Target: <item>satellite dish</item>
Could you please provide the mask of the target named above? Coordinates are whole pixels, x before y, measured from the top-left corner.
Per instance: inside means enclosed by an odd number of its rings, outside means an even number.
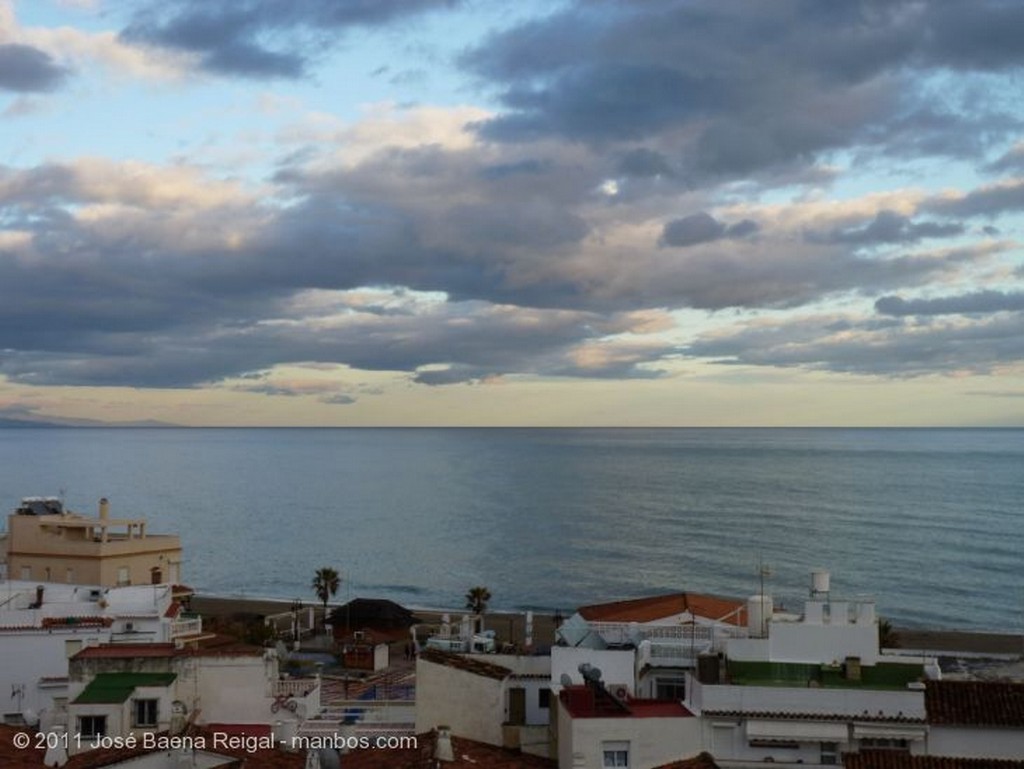
[[[573,685],[573,681],[571,676],[566,673],[562,673],[560,679],[560,683],[562,687],[568,687]]]

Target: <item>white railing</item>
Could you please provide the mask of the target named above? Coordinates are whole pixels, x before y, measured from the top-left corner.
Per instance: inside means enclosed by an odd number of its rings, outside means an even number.
[[[691,642],[711,645],[716,635],[731,636],[740,634],[741,629],[726,625],[656,624],[643,624],[616,622],[589,622],[589,628],[600,635],[609,644],[639,643],[645,640],[667,640]]]
[[[172,639],[192,635],[199,635],[202,631],[202,619],[197,617],[195,618],[182,619],[174,620],[171,624],[171,635]]]
[[[270,690],[269,696],[274,697],[293,697],[300,698],[305,697],[320,685],[320,680],[317,678],[304,678],[300,679],[286,679],[273,681]]]

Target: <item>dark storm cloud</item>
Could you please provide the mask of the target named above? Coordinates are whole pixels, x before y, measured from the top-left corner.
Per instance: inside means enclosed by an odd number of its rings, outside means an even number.
[[[748,219],[727,226],[704,211],[667,222],[658,243],[663,246],[686,247],[711,242],[725,238],[743,238],[758,232],[759,224]]]
[[[860,227],[836,229],[824,234],[808,233],[808,239],[812,241],[867,246],[886,244],[905,244],[928,238],[945,238],[963,234],[964,226],[957,223],[926,222],[914,223],[910,218],[889,210],[882,210],[871,221]]]
[[[652,157],[638,158],[641,169],[678,167],[684,177],[744,176],[789,164],[810,164],[821,151],[858,146],[920,154],[973,155],[1020,124],[987,103],[964,104],[950,91],[940,103],[919,84],[919,73],[944,69],[969,73],[1003,72],[1024,64],[1024,50],[1016,41],[1022,11],[999,2],[890,2],[820,3],[792,0],[767,4],[751,0],[657,0],[643,4],[588,2],[496,34],[463,57],[462,64],[498,89],[507,111],[478,126],[488,139],[517,142],[552,136],[598,144],[652,139],[675,148],[675,159],[663,165]],[[665,155],[664,147],[649,150]]]
[[[1024,310],[1024,293],[1005,292],[986,290],[960,295],[940,297],[928,299],[907,299],[897,296],[885,296],[878,299],[875,304],[875,309],[881,314],[900,317],[957,314],[986,314],[999,312]]]
[[[0,44],[0,90],[5,90],[24,93],[52,91],[63,83],[71,71],[60,65],[47,53],[31,46],[13,43]]]
[[[950,196],[936,198],[926,202],[922,208],[937,213],[955,216],[996,216],[1003,213],[1024,210],[1024,179],[1012,179],[976,189],[963,196],[955,197]]]
[[[770,324],[751,324],[730,332],[702,337],[684,350],[689,355],[712,358],[718,363],[806,369],[891,377],[907,377],[934,374],[991,373],[997,366],[1024,361],[1024,314],[1017,313],[964,323],[852,320],[842,322],[837,330],[834,318],[806,318]]]
[[[120,36],[128,42],[139,42],[198,54],[203,68],[217,73],[253,77],[298,77],[305,73],[307,63],[321,51],[334,45],[339,34],[354,28],[383,25],[400,18],[436,8],[453,7],[458,0],[237,0],[214,3],[203,0],[144,2]]]

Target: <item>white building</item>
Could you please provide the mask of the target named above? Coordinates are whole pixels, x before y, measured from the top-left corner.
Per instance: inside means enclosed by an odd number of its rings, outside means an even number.
[[[68,695],[68,659],[84,647],[127,641],[138,643],[185,643],[194,641],[202,636],[201,619],[183,615],[169,585],[150,585],[119,588],[105,588],[47,583],[9,581],[0,584],[0,657],[5,661],[0,667],[0,691],[11,693],[3,712],[4,720],[13,723],[22,718],[33,722],[38,717],[46,718],[63,707]]]
[[[572,769],[576,767],[627,767],[631,769],[652,769],[700,752],[701,739],[700,720],[681,703],[674,701],[640,700],[629,697],[620,698],[596,682],[563,686],[556,700],[553,715],[554,742],[553,754],[557,756],[560,769]]]
[[[171,644],[112,644],[85,648],[71,658],[69,668],[68,730],[89,739],[101,736],[138,737],[166,731],[176,735],[193,723],[219,733],[235,733],[258,737],[270,735],[276,726],[281,732],[294,734],[300,722],[320,711],[320,678],[281,680],[276,652],[236,644],[206,648],[184,648]]]
[[[926,751],[929,755],[986,759],[1024,759],[1024,683],[1001,681],[928,681],[925,690],[925,705],[929,729]]]
[[[444,724],[460,737],[500,747],[519,749],[525,753],[548,756],[550,711],[550,658],[509,655],[464,655],[426,649],[417,657],[416,732],[421,734]]]

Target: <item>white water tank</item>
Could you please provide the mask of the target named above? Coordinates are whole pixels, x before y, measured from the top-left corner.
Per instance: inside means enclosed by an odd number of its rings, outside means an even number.
[[[828,594],[830,590],[830,574],[827,570],[819,569],[811,572],[811,591],[812,595]]]
[[[767,624],[773,614],[773,600],[771,595],[756,594],[750,597],[747,602],[748,633],[753,637],[764,637],[767,633]]]
[[[857,606],[856,622],[859,624],[873,624],[876,620],[875,605],[873,601],[862,601]]]

